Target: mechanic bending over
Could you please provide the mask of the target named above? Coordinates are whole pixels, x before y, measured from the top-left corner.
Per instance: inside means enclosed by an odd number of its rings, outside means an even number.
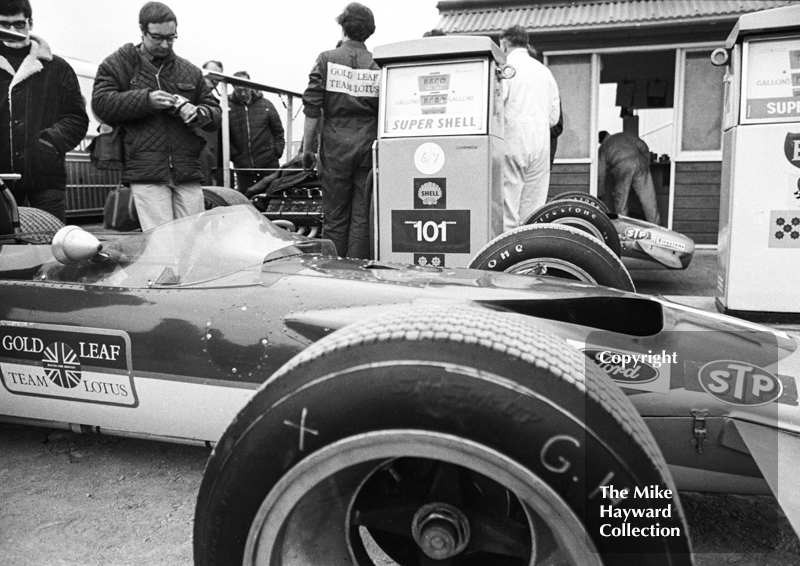
[[[342,44],[335,49],[320,53],[309,76],[309,83],[303,95],[305,120],[303,144],[303,166],[307,169],[313,168],[317,131],[322,121],[318,168],[323,196],[323,236],[333,241],[339,256],[368,259],[370,254],[369,213],[372,186],[366,187],[367,176],[372,168],[371,146],[377,137],[379,75],[378,67],[363,42],[375,32],[374,18],[370,9],[354,1],[348,5],[335,21],[342,27]]]
[[[640,201],[647,221],[660,225],[660,217],[655,190],[650,170],[650,151],[646,143],[637,136],[628,132],[622,132],[609,135],[607,131],[600,131],[599,136],[600,145],[598,167],[598,196],[604,197],[607,173],[613,184],[611,193],[617,214],[628,216],[628,204],[631,188],[635,191]]]

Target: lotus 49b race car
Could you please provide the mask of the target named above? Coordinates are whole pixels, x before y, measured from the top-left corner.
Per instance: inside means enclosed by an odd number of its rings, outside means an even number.
[[[632,217],[612,213],[603,201],[587,193],[576,191],[571,191],[560,194],[530,215],[525,224],[555,223],[575,227],[596,237],[605,243],[616,255],[620,257],[627,268],[655,269],[662,268],[679,270],[688,268],[694,254],[695,244],[691,238],[656,224]]]
[[[194,560],[198,564],[386,564],[388,558],[401,565],[691,564],[690,543],[677,489],[775,494],[793,525],[798,526],[796,461],[800,428],[797,387],[800,363],[796,336],[649,297],[581,283],[476,270],[424,267],[337,258],[329,241],[302,237],[276,227],[250,205],[214,208],[140,234],[97,237],[72,225],[60,229],[51,244],[28,244],[20,233],[3,236],[0,252],[0,417],[5,421],[92,432],[215,445],[199,491],[194,526]]]

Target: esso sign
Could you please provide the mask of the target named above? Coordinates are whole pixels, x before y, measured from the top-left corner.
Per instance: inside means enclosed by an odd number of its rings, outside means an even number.
[[[764,369],[744,362],[729,360],[722,360],[708,363],[699,370],[698,377],[699,383],[707,393],[728,404],[753,406],[766,404],[776,401],[781,395],[783,391],[783,385],[777,377]]]

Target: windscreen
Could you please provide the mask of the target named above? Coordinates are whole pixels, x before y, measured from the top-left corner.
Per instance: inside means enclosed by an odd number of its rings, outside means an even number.
[[[69,264],[50,263],[43,266],[37,278],[45,280],[120,287],[137,287],[186,286],[215,281],[234,273],[251,272],[256,280],[264,262],[305,253],[320,253],[326,255],[335,255],[333,244],[326,240],[314,240],[288,232],[274,225],[249,204],[229,207],[218,207],[203,213],[174,221],[141,234],[121,236],[117,239],[104,242],[102,253],[96,258]]]

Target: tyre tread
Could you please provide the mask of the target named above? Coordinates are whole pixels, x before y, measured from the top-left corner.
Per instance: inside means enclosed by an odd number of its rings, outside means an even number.
[[[30,207],[18,207],[21,234],[19,238],[23,242],[42,244],[47,244],[51,242],[53,237],[57,231],[65,226],[58,218],[43,210]]]
[[[565,236],[569,234],[573,237],[584,240],[584,245],[594,247],[600,246],[609,252],[604,256],[607,256],[607,261],[615,267],[615,270],[625,274],[626,280],[631,289],[636,289],[628,272],[620,258],[602,241],[595,237],[581,230],[566,226],[557,224],[532,224],[519,227],[513,230],[504,233],[487,243],[474,255],[469,267],[474,268],[477,259],[490,249],[499,246],[505,240],[509,238],[515,237],[519,234],[526,231],[542,231],[553,230],[557,232],[562,232]]]
[[[363,345],[398,340],[417,341],[447,341],[478,345],[496,350],[548,371],[601,405],[645,451],[666,481],[672,482],[666,463],[653,437],[644,421],[621,390],[597,368],[575,349],[565,346],[563,341],[543,331],[509,317],[474,307],[454,309],[445,306],[428,308],[423,311],[414,309],[382,319],[344,328],[313,344],[281,368],[268,382],[272,382],[298,367],[340,350],[355,348]],[[601,377],[597,379],[585,379],[584,369]]]

